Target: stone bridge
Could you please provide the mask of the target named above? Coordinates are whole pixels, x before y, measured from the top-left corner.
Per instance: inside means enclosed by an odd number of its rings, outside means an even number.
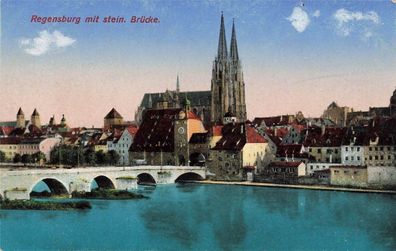
[[[137,188],[137,184],[141,183],[158,184],[168,184],[177,182],[181,180],[200,180],[206,178],[206,168],[194,166],[130,166],[128,167],[92,167],[65,169],[64,168],[54,169],[48,168],[44,169],[34,168],[36,169],[20,168],[0,168],[0,194],[1,198],[16,199],[29,199],[31,193],[36,185],[41,181],[45,183],[53,194],[70,194],[74,191],[90,191],[94,180],[99,188],[130,189]]]

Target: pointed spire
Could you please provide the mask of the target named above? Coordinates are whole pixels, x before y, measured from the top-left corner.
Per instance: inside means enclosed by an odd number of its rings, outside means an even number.
[[[237,44],[235,28],[234,20],[233,18],[232,35],[231,41],[230,54],[231,60],[236,61],[240,60],[239,59]]]
[[[21,107],[20,107],[17,113],[17,115],[24,115],[23,111],[22,111]]]
[[[219,60],[222,59],[227,59],[227,47],[225,31],[224,21],[223,12],[221,14],[221,21],[219,39],[218,48],[218,52],[217,57]]]
[[[38,113],[36,108],[35,108],[32,114],[32,116],[39,116],[39,113]]]
[[[180,92],[180,88],[179,75],[177,75],[176,89],[176,92]]]

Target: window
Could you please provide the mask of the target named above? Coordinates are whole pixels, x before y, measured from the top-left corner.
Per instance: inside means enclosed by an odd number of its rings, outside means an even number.
[[[383,154],[382,156],[381,154],[380,159],[383,160],[384,158]]]
[[[345,159],[347,162],[349,160],[348,156],[346,156]]]
[[[378,160],[378,156],[375,156],[375,160]]]
[[[372,160],[372,156],[369,156],[369,160]]]
[[[360,147],[357,147],[357,151],[359,152],[360,151]]]
[[[312,148],[309,148],[309,152],[312,152]]]
[[[351,161],[354,161],[354,156],[351,156]]]
[[[317,153],[321,153],[321,149],[319,149],[321,148],[317,149]]]
[[[338,154],[338,149],[335,149],[335,154]]]
[[[369,147],[369,151],[372,151],[372,147]]]
[[[346,170],[345,169],[344,174],[348,174],[349,172],[350,171]]]
[[[345,147],[345,151],[348,151],[348,147]]]
[[[360,156],[357,156],[357,160],[360,161]]]

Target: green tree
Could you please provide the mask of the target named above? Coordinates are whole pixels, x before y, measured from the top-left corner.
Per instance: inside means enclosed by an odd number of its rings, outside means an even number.
[[[107,153],[108,157],[108,164],[113,165],[114,165],[118,164],[120,157],[118,153],[114,150],[111,150]]]
[[[104,151],[100,150],[99,151],[95,153],[97,162],[97,164],[103,165],[108,164],[109,161],[108,154],[103,152]]]
[[[29,154],[23,154],[21,158],[21,162],[25,164],[32,163],[32,159],[33,160],[31,155]]]
[[[40,163],[42,161],[46,161],[46,158],[44,153],[41,152],[37,152],[33,154],[32,157],[34,163]]]
[[[13,162],[16,163],[20,163],[22,159],[20,154],[18,153],[14,155]]]
[[[0,162],[5,162],[6,158],[6,156],[4,152],[0,151]]]
[[[89,148],[85,151],[84,155],[85,163],[89,164],[90,165],[95,165],[97,162],[95,151],[91,148]]]

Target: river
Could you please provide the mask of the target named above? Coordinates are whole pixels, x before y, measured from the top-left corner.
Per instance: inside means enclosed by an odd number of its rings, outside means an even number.
[[[150,197],[150,199],[119,201],[91,200],[93,208],[87,211],[12,211],[0,210],[0,246],[4,251],[13,250],[323,250],[396,250],[396,195],[372,194],[259,187],[234,186],[228,185],[176,184],[153,187],[140,187],[140,192]]]

